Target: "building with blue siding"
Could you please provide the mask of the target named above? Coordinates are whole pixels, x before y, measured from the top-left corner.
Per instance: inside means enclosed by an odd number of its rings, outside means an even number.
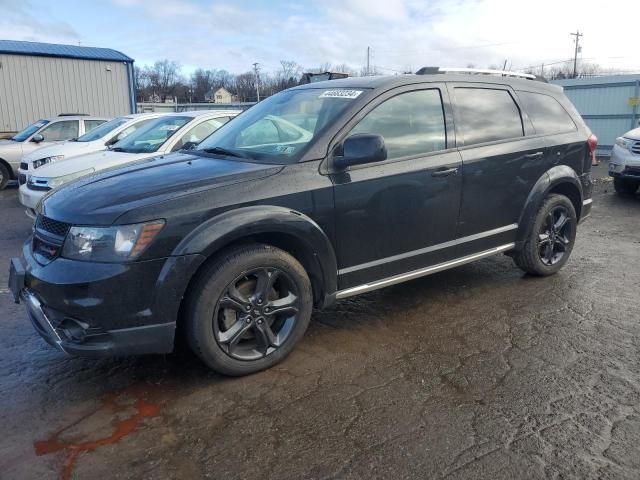
[[[632,75],[618,75],[556,80],[549,82],[562,86],[567,97],[571,100],[599,141],[598,154],[609,154],[617,137],[632,129],[640,126],[640,74]]]

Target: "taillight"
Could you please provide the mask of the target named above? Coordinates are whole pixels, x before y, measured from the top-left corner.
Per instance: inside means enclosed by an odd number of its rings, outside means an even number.
[[[598,141],[597,137],[593,134],[591,134],[587,141],[587,143],[590,153],[594,153],[597,147]]]

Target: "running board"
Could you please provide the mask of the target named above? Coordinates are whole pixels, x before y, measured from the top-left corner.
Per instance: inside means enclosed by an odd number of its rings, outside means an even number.
[[[336,294],[336,299],[340,299],[382,288],[414,279],[449,269],[503,252],[507,251],[515,247],[515,243],[511,243],[453,260],[428,267],[397,275],[384,279],[339,291]]]

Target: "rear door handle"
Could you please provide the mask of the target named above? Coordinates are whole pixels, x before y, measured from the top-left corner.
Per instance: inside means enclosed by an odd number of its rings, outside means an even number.
[[[459,172],[457,167],[451,168],[442,167],[442,168],[436,170],[431,173],[432,177],[443,177],[451,175],[455,175]]]
[[[524,157],[527,159],[533,159],[542,158],[543,156],[543,152],[541,151],[538,152],[526,154],[525,155]]]

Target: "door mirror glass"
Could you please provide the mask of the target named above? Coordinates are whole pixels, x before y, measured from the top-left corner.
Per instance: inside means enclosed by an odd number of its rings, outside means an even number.
[[[373,134],[355,134],[350,136],[343,142],[342,149],[342,155],[334,157],[334,165],[338,168],[345,168],[349,166],[369,163],[383,161],[387,159],[387,152],[384,139],[381,135]]]
[[[35,143],[39,143],[43,141],[44,140],[44,136],[41,134],[36,134],[32,137],[31,141]]]

